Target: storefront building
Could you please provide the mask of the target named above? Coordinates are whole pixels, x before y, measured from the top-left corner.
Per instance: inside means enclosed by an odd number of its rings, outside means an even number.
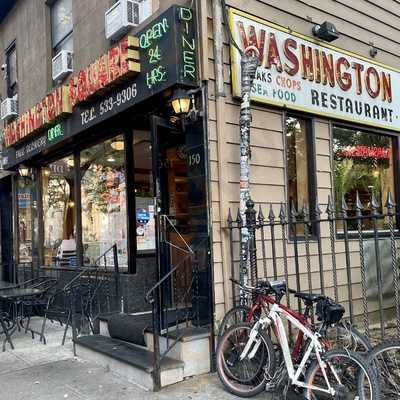
[[[14,265],[2,264],[10,281],[18,279],[18,270],[26,266],[45,271],[61,269],[77,270],[93,266],[117,266],[124,282],[122,310],[129,313],[150,311],[151,306],[145,300],[145,295],[189,250],[202,262],[197,269],[199,279],[198,286],[204,300],[203,324],[209,325],[212,317],[211,269],[207,180],[206,121],[202,113],[194,113],[192,118],[183,119],[174,110],[171,100],[190,90],[191,97],[183,99],[194,108],[204,109],[204,90],[200,83],[196,8],[169,4],[163,5],[148,23],[143,23],[136,31],[110,44],[88,64],[77,68],[43,97],[38,99],[25,109],[20,106],[18,115],[4,124],[3,168],[14,173],[12,177]],[[187,279],[174,282],[174,296],[189,289]],[[78,48],[74,53],[74,61],[79,59]],[[72,12],[70,0],[64,4]],[[160,245],[160,236],[168,245]]]
[[[213,79],[209,99],[210,162],[214,241],[215,313],[218,322],[232,303],[230,279],[231,273],[229,235],[226,221],[230,209],[235,220],[239,197],[239,131],[241,60],[236,45],[243,49],[252,45],[259,54],[259,65],[252,91],[252,108],[250,191],[257,208],[262,205],[266,222],[271,203],[277,221],[282,205],[289,211],[291,203],[299,212],[306,204],[311,212],[318,203],[325,216],[329,196],[335,203],[335,208],[341,210],[342,195],[346,200],[350,215],[355,215],[356,197],[358,191],[363,208],[368,209],[371,192],[377,197],[377,212],[385,212],[385,203],[389,191],[398,205],[398,137],[399,125],[396,89],[399,78],[399,55],[396,49],[395,6],[389,3],[360,1],[355,3],[303,1],[253,1],[225,1],[229,9],[226,19],[230,27],[234,43],[218,28],[221,22],[216,1],[209,9],[209,18],[213,18],[213,52],[209,74]],[[334,284],[332,277],[332,253],[329,240],[330,232],[327,225],[321,232],[321,258],[314,237],[308,249],[300,239],[297,266],[292,249],[287,256],[290,286],[297,287],[295,269],[299,268],[302,289],[308,291],[310,279],[314,290],[321,290],[318,269],[319,262],[324,267],[326,293],[334,297]],[[362,310],[360,276],[360,250],[356,239],[349,242],[350,258],[346,259],[344,242],[340,235],[344,227],[337,223],[335,259],[338,275],[337,287],[340,300],[348,311],[346,264],[352,265],[354,310]],[[266,248],[258,247],[258,276],[273,277],[273,265],[282,279],[285,264],[281,237],[276,238],[276,246],[273,250],[267,233]],[[333,37],[318,38],[312,29],[326,21],[334,25]],[[378,229],[388,230],[387,220],[380,219]],[[310,251],[311,271],[308,277],[306,251]],[[350,235],[358,229],[354,220],[348,227]],[[376,264],[371,264],[367,269],[376,271]],[[393,278],[389,273],[390,282],[384,283],[391,287]],[[289,236],[288,248],[294,245]],[[373,227],[364,225],[365,232]]]
[[[19,1],[0,26],[0,42],[8,64],[7,97],[18,93],[19,116],[4,126],[4,167],[13,172],[13,240],[8,242],[17,263],[34,263],[41,268],[78,268],[96,263],[112,245],[117,244],[119,268],[127,277],[125,312],[147,311],[144,295],[182,256],[179,250],[188,246],[197,252],[200,269],[201,310],[204,324],[215,328],[232,304],[230,239],[227,224],[229,209],[236,210],[239,200],[239,168],[240,56],[224,28],[223,5],[220,0],[176,1],[152,1],[153,14],[121,40],[112,42],[104,40],[104,14],[112,1],[94,1],[90,8],[82,2],[67,1],[73,15],[73,26],[65,27],[57,42],[57,29],[51,35],[51,8],[45,12],[41,1]],[[364,205],[373,189],[381,210],[388,192],[392,192],[397,205],[399,197],[398,134],[400,129],[397,92],[400,64],[397,40],[400,28],[395,2],[359,1],[351,5],[344,1],[252,0],[227,0],[227,21],[238,47],[256,46],[261,62],[252,90],[251,167],[251,195],[256,204],[272,204],[275,215],[279,215],[281,203],[301,208],[305,203],[326,208],[330,195],[337,203],[343,194],[351,207],[357,190]],[[49,54],[71,44],[73,35],[74,69],[59,85],[49,77]],[[331,44],[314,36],[311,29],[324,21],[333,22],[340,36]],[[192,114],[185,118],[174,113],[171,100],[182,94],[178,88],[190,93]],[[155,214],[164,215],[174,253],[163,253]],[[21,14],[36,15],[48,31],[23,32]],[[13,66],[14,54],[27,39],[27,35],[47,48],[18,52],[18,80]],[[336,247],[338,265],[345,265],[343,244]],[[327,244],[322,243],[328,276],[331,254]],[[359,272],[354,272],[355,295],[360,291]],[[96,23],[88,24],[78,16],[90,14]],[[17,177],[22,165],[28,168],[27,177]],[[327,278],[327,294],[333,291],[333,282]],[[350,248],[356,260],[358,249],[354,242]],[[338,283],[343,290],[346,283],[343,273]],[[283,258],[280,254],[277,267],[282,272]],[[299,264],[302,272],[306,269],[305,261]],[[324,239],[330,232],[320,232]],[[291,285],[295,275],[291,269]]]

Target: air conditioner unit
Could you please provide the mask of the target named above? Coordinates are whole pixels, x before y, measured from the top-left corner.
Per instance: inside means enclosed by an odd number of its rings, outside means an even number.
[[[18,103],[17,98],[7,98],[1,102],[1,118],[2,120],[9,119],[18,115]]]
[[[146,19],[151,16],[153,11],[152,8],[152,0],[141,0],[140,3],[140,9],[139,14],[140,18],[140,22],[144,21]]]
[[[54,81],[61,79],[73,71],[73,52],[65,50],[61,50],[52,60],[52,77]]]
[[[109,9],[105,13],[105,35],[107,39],[115,40],[123,36],[127,31],[130,27],[134,27],[140,24],[140,8],[139,1],[127,0],[119,0]]]

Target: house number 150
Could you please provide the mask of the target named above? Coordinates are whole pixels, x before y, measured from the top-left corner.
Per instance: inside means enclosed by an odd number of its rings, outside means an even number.
[[[197,153],[189,155],[188,160],[189,166],[192,166],[199,165],[201,160],[201,157],[199,153]]]

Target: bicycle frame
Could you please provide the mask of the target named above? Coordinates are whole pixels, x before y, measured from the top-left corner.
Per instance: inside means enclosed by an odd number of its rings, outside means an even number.
[[[268,295],[258,295],[255,302],[250,309],[246,319],[249,324],[253,321],[255,312],[260,309],[261,310],[266,307],[266,304],[269,305],[275,304],[276,302],[274,298]],[[295,341],[292,353],[292,359],[297,361],[301,354],[302,344],[303,346],[304,333],[300,330]],[[304,326],[309,326],[307,312],[304,314],[294,311],[287,307],[281,306],[283,308],[293,316],[299,320]]]
[[[298,316],[294,315],[294,312],[286,307],[274,302],[271,307],[268,316],[257,321],[251,331],[249,339],[244,348],[240,356],[241,361],[248,357],[253,359],[261,343],[261,339],[256,340],[257,335],[259,328],[263,329],[267,326],[272,325],[282,350],[285,364],[288,372],[289,378],[292,384],[303,388],[315,390],[335,396],[335,392],[328,379],[326,371],[326,363],[322,360],[321,355],[325,350],[319,339],[320,335],[314,332],[300,320]],[[305,337],[311,340],[296,371],[295,369],[290,352],[289,344],[287,336],[281,316],[283,316],[298,329]],[[327,389],[306,384],[299,379],[310,356],[314,350],[324,378],[327,385]],[[340,381],[338,376],[332,367],[331,367],[336,379],[339,384]]]

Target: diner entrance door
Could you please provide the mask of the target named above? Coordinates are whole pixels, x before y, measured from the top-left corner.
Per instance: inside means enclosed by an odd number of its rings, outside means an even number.
[[[153,116],[152,123],[153,168],[156,207],[157,251],[159,282],[163,281],[159,288],[161,315],[161,325],[165,327],[181,321],[190,319],[191,323],[211,320],[211,279],[209,257],[209,243],[206,182],[205,173],[205,150],[202,120],[180,128],[163,119]]]

